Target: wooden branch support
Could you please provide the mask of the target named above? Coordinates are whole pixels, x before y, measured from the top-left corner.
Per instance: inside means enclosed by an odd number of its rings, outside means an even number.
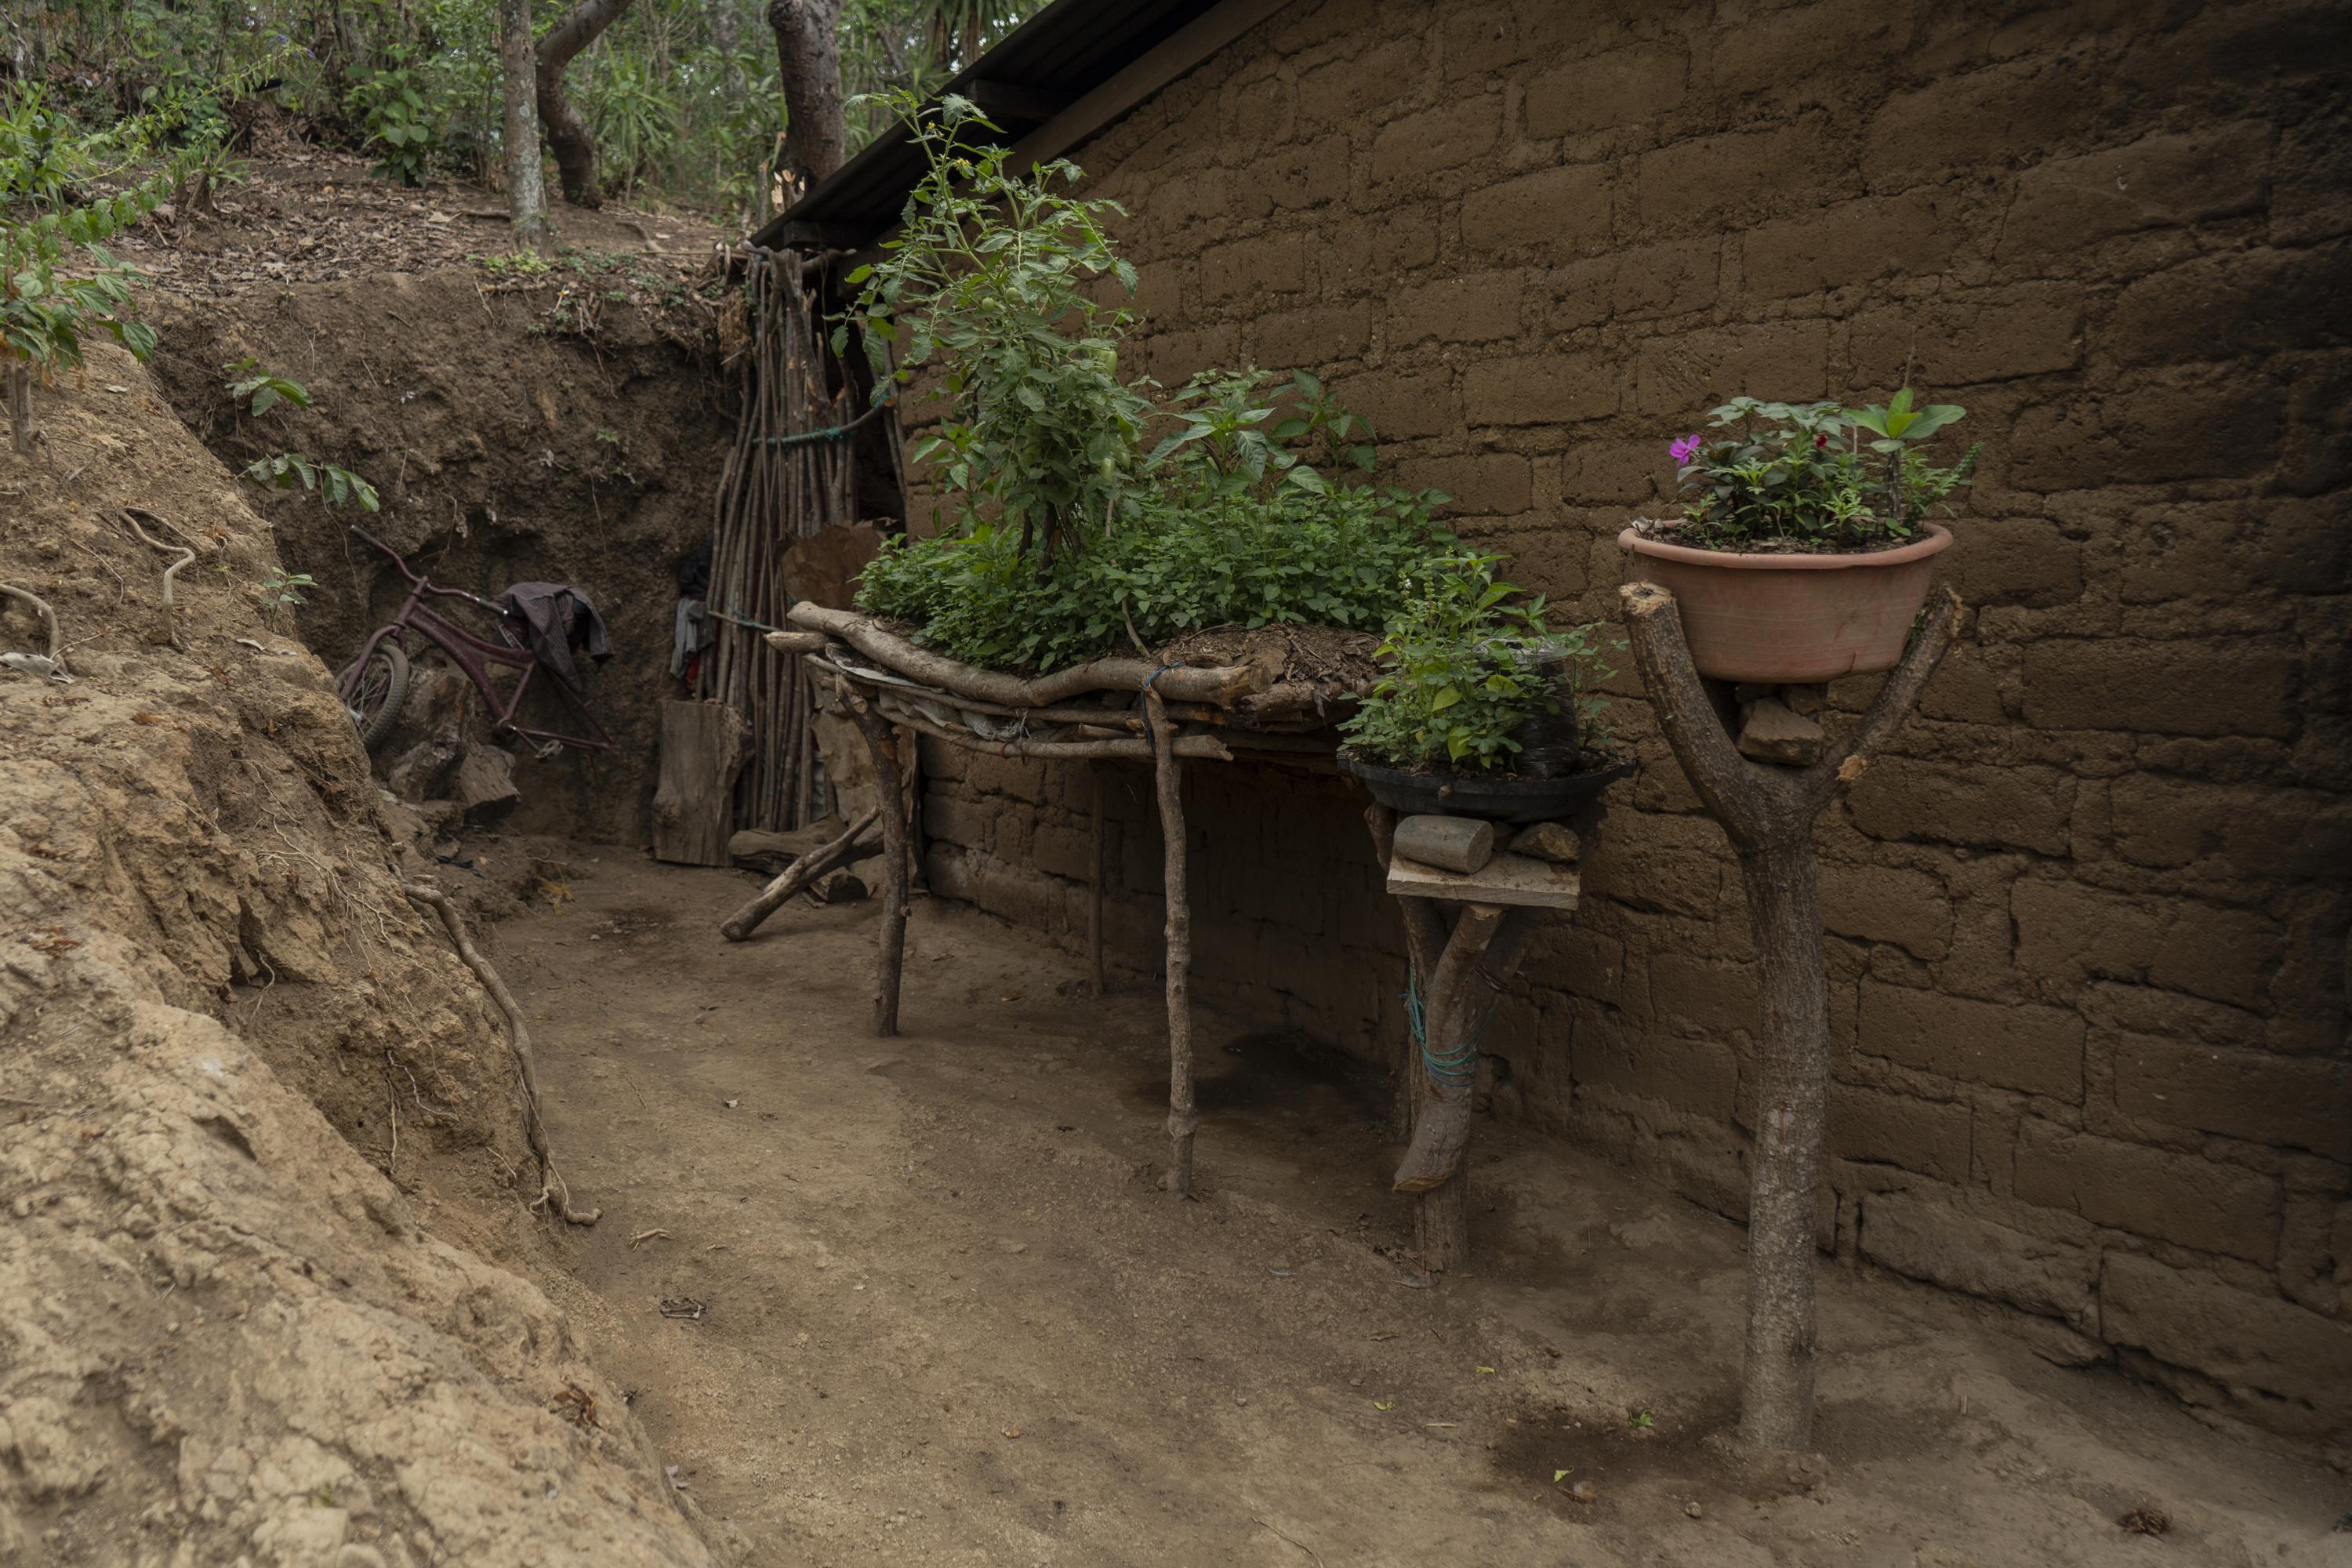
[[[1956,637],[1961,605],[1948,589],[1937,599],[1844,747],[1801,769],[1748,761],[1724,726],[1727,692],[1711,692],[1694,668],[1674,598],[1654,583],[1622,586],[1631,646],[1659,723],[1686,775],[1730,840],[1740,867],[1759,962],[1759,1085],[1749,1207],[1748,1287],[1739,1437],[1758,1448],[1802,1449],[1811,1440],[1815,1323],[1813,1268],[1830,1068],[1826,987],[1813,839],[1815,817],[1869,765],[1872,752],[1900,723]]]
[[[1089,765],[1091,790],[1091,870],[1089,889],[1088,941],[1093,995],[1099,1002],[1107,993],[1104,941],[1104,913],[1107,855],[1106,809],[1108,791],[1105,771],[1099,763]]]
[[[1066,668],[1034,678],[980,668],[924,649],[862,616],[803,602],[793,605],[786,617],[797,626],[828,633],[898,673],[959,694],[1024,708],[1038,708],[1106,689],[1143,690],[1149,687],[1169,700],[1206,702],[1223,707],[1269,689],[1271,675],[1258,666],[1189,668],[1181,667],[1158,668],[1141,658],[1107,658]]]
[[[1166,994],[1170,1039],[1170,1084],[1171,1192],[1180,1198],[1192,1195],[1194,1143],[1198,1122],[1195,1100],[1189,1002],[1190,944],[1185,830],[1181,797],[1181,765],[1173,747],[1174,725],[1155,684],[1142,689],[1154,747],[1156,792],[1164,844],[1163,874],[1165,911]]]
[[[1426,896],[1401,896],[1397,900],[1405,923],[1410,970],[1408,1005],[1412,1017],[1401,1075],[1412,1087],[1412,1142],[1393,1177],[1393,1191],[1417,1194],[1416,1244],[1423,1267],[1434,1272],[1460,1269],[1469,1258],[1466,1158],[1479,1040],[1547,906],[1573,908],[1575,894],[1525,902],[1485,901],[1475,875],[1451,878],[1459,904],[1444,904]],[[1390,808],[1376,804],[1366,813],[1376,847],[1392,879],[1402,851],[1397,816]]]
[[[772,914],[822,875],[855,858],[860,838],[873,827],[885,809],[879,805],[866,813],[833,841],[800,858],[721,925],[721,934],[730,942],[744,942]]]
[[[878,941],[874,1018],[875,1036],[886,1038],[897,1036],[908,900],[910,830],[904,777],[895,728],[846,680],[839,682],[840,694],[872,755],[882,795],[880,807],[885,847],[882,922]]]

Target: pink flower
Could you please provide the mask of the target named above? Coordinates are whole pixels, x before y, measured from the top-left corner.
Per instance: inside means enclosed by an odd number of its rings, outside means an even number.
[[[1693,460],[1701,445],[1701,437],[1695,433],[1671,444],[1670,450],[1672,457],[1678,466],[1686,466]]]

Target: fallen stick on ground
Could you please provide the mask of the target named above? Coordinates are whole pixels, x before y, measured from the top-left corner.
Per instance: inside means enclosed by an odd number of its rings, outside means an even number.
[[[541,1110],[533,1055],[520,1009],[500,977],[467,939],[461,918],[453,902],[439,889],[404,882],[401,891],[412,901],[436,910],[461,959],[468,965],[504,1014],[510,1028],[510,1045],[518,1066],[522,1092],[526,1137],[539,1165],[541,1182],[541,1194],[530,1206],[534,1210],[549,1205],[569,1224],[593,1226],[601,1216],[601,1209],[574,1210],[568,1187],[555,1169]]]
[[[67,668],[62,658],[60,631],[55,612],[44,599],[28,591],[5,583],[0,583],[0,595],[22,601],[33,608],[42,619],[47,629],[47,659],[51,671],[60,676],[66,675]]]
[[[860,835],[873,827],[880,817],[880,806],[866,812],[835,840],[799,858],[721,925],[722,935],[730,942],[747,940],[763,921],[817,877],[849,859]]]

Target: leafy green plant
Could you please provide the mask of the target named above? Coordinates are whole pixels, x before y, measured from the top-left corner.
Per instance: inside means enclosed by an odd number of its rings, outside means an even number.
[[[264,611],[271,614],[307,604],[307,594],[317,586],[314,578],[309,574],[286,574],[281,568],[274,568],[257,586]]]
[[[13,84],[0,97],[0,379],[5,382],[14,448],[22,455],[34,451],[37,431],[31,395],[34,384],[53,385],[58,369],[81,367],[83,339],[103,330],[140,360],[152,353],[156,334],[136,318],[130,288],[137,271],[117,261],[102,242],[152,213],[206,148],[162,151],[159,141],[186,122],[184,110],[169,106],[127,118],[107,130],[86,133],[48,106],[40,85]]]
[[[1375,762],[1408,768],[1465,767],[1487,770],[1508,765],[1522,748],[1517,734],[1532,714],[1559,710],[1560,698],[1533,677],[1548,655],[1566,658],[1580,717],[1591,718],[1598,704],[1580,694],[1586,678],[1609,673],[1600,661],[1600,627],[1590,624],[1555,634],[1546,626],[1543,598],[1516,600],[1517,587],[1494,576],[1500,556],[1463,552],[1425,561],[1405,582],[1406,598],[1389,621],[1380,651],[1386,670],[1354,714],[1341,725],[1351,752]]]
[[[412,62],[414,50],[395,44],[384,51],[385,65],[359,80],[347,98],[345,108],[364,128],[364,145],[377,153],[379,171],[404,186],[422,186],[428,177],[435,158],[441,109],[428,95],[430,89],[425,70]]]
[[[1693,433],[1670,447],[1687,501],[1679,533],[1705,548],[1736,549],[1777,540],[1812,549],[1867,549],[1904,541],[1916,533],[1928,510],[1969,479],[1981,447],[1973,447],[1951,468],[1929,464],[1917,444],[1965,416],[1959,405],[1916,406],[1907,385],[1885,405],[1853,410],[1832,403],[1789,404],[1738,397],[1711,412],[1711,426],[1721,435]]]
[[[257,417],[280,403],[303,410],[310,406],[312,395],[300,384],[259,368],[257,360],[251,355],[221,367],[231,378],[226,384],[232,402],[247,405],[247,412]]]
[[[1124,306],[1099,304],[1088,286],[1107,276],[1129,293],[1137,283],[1133,266],[1116,257],[1101,220],[1118,206],[1065,194],[1081,171],[1061,159],[1016,174],[1010,147],[976,147],[964,139],[972,128],[996,129],[970,100],[950,94],[935,113],[904,92],[887,96],[928,163],[907,205],[908,222],[877,260],[847,275],[860,295],[833,336],[835,353],[845,353],[853,327],[876,365],[878,396],[888,395],[937,358],[942,365],[937,394],[948,405],[938,433],[918,445],[911,460],[935,464],[968,524],[986,514],[1043,560],[1084,529],[1108,523],[1133,487],[1148,399],[1118,376],[1118,347],[1134,317]]]
[[[654,73],[649,61],[630,52],[599,50],[583,91],[589,122],[601,156],[601,177],[610,190],[624,191],[653,181],[676,153],[682,105]]]
[[[330,508],[353,502],[368,513],[379,510],[379,494],[373,486],[356,473],[330,463],[318,462],[300,454],[285,453],[257,458],[239,473],[240,479],[276,489],[299,489],[317,493]]]

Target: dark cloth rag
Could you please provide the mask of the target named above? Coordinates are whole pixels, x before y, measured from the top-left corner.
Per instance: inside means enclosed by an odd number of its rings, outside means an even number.
[[[604,619],[583,590],[569,584],[531,582],[513,584],[497,601],[512,624],[526,636],[537,659],[575,693],[582,689],[581,674],[572,656],[577,649],[601,664],[612,652]]]

